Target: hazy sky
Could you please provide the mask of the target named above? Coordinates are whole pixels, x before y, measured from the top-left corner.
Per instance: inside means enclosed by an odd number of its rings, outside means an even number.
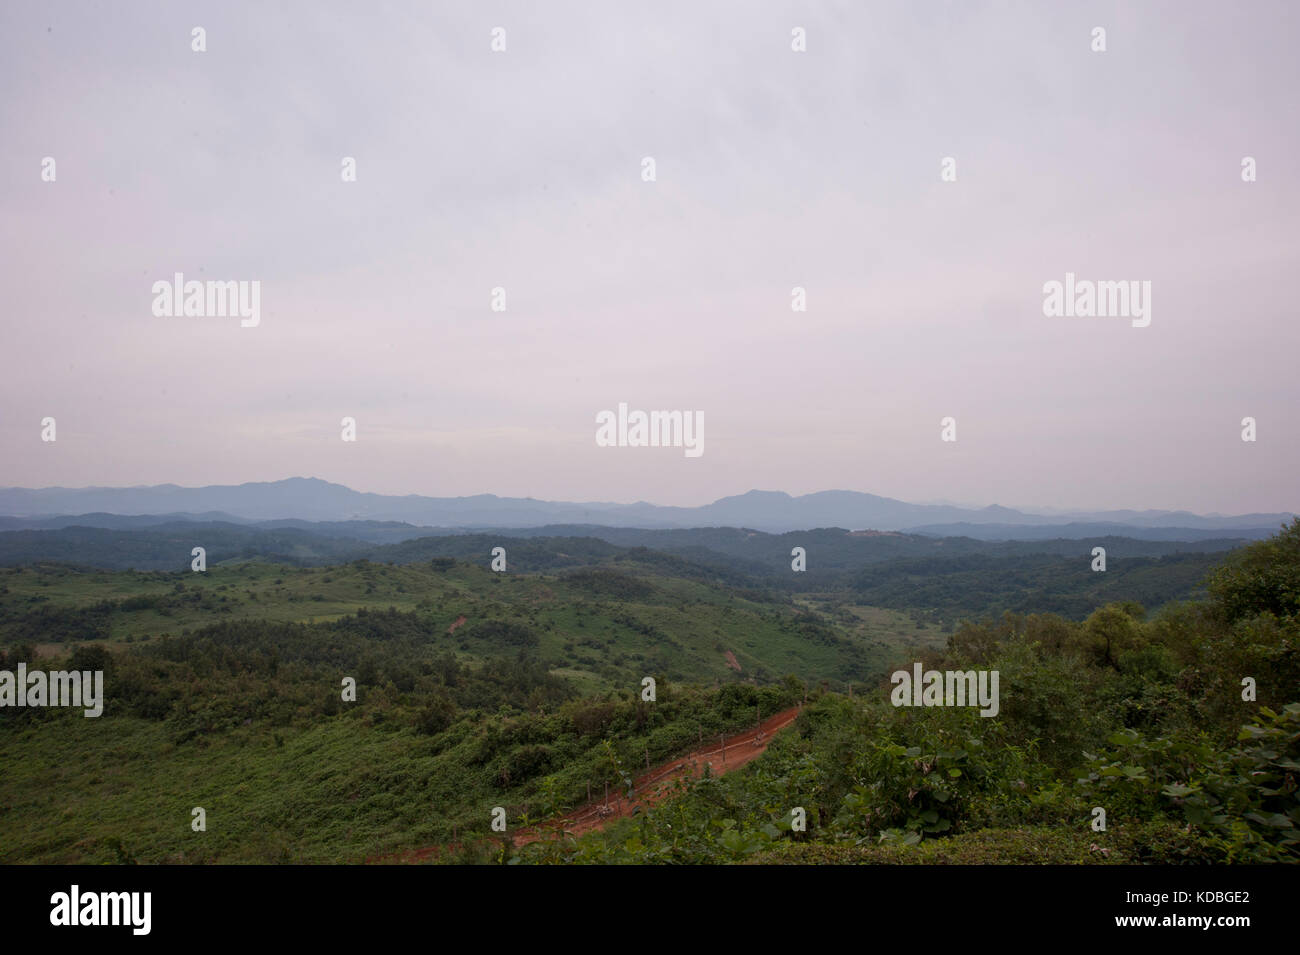
[[[0,485],[212,484],[315,475],[366,491],[694,504],[757,487],[800,493],[842,487],[911,500],[1031,506],[1152,507],[1227,512],[1299,509],[1297,330],[1300,3],[802,3],[758,2],[42,3],[6,0],[0,7]],[[703,411],[705,451],[595,446],[595,415],[622,402],[634,408]],[[188,279],[261,281],[261,325],[244,329],[237,317],[154,317],[152,284],[179,271]],[[1069,272],[1082,279],[1151,281],[1151,321],[1043,316],[1043,284]],[[807,312],[791,311],[792,287],[807,288]],[[356,417],[357,441],[341,441],[341,417]],[[1258,419],[1258,441],[1240,440],[1244,416]],[[944,416],[957,419],[957,442],[939,440]],[[1256,158],[1258,182],[1241,181],[1244,156]],[[57,418],[57,441],[41,441],[43,417]],[[357,182],[341,181],[344,156],[356,157]],[[956,159],[956,182],[940,181],[942,158]],[[506,288],[506,312],[490,309],[492,288]],[[192,51],[192,27],[205,28],[207,52]],[[806,29],[807,52],[791,51],[793,28]],[[491,51],[493,27],[505,28],[506,52]],[[1106,52],[1091,51],[1095,26],[1106,28]],[[56,159],[56,181],[42,181],[43,158]],[[642,181],[645,156],[655,158],[657,181]]]

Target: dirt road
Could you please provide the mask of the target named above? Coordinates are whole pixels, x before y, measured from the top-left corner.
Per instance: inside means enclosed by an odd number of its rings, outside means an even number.
[[[775,734],[791,724],[799,715],[800,707],[796,706],[775,714],[760,724],[758,728],[706,743],[689,753],[653,767],[635,779],[632,798],[613,793],[607,806],[601,798],[579,807],[557,820],[512,832],[514,844],[522,845],[553,835],[560,831],[576,836],[602,829],[612,821],[631,816],[637,808],[656,804],[664,799],[678,779],[702,775],[707,765],[714,776],[730,772],[748,763],[765,751]],[[457,847],[451,846],[431,846],[371,861],[390,862],[418,862]]]
[[[633,795],[629,799],[625,794],[611,795],[609,804],[605,805],[598,799],[563,816],[557,821],[515,831],[514,836],[515,845],[522,845],[555,833],[559,829],[575,836],[602,828],[610,821],[631,816],[636,808],[655,804],[665,798],[678,778],[701,776],[707,765],[714,776],[731,771],[744,765],[764,752],[775,734],[797,718],[801,708],[794,707],[771,716],[758,727],[729,737],[722,741],[709,742],[687,754],[652,768],[635,779]]]

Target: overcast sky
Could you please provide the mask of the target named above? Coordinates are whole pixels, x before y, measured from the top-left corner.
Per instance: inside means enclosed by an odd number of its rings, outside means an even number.
[[[43,3],[7,0],[0,7],[0,485],[227,484],[311,475],[375,492],[694,504],[757,487],[799,493],[842,487],[910,500],[1017,506],[1185,508],[1226,513],[1300,509],[1297,360],[1299,3],[801,3],[761,2]],[[703,412],[705,453],[595,445],[596,414],[618,406]],[[1151,322],[1043,315],[1043,285],[1069,272],[1081,279],[1151,281]],[[261,324],[220,317],[155,317],[152,284],[180,272],[188,279],[261,281]],[[807,288],[807,312],[791,311],[792,287]],[[1257,418],[1258,441],[1240,440],[1243,417]],[[939,440],[943,417],[956,418],[957,442]],[[342,417],[357,419],[357,441],[340,440]],[[956,182],[940,181],[942,158],[956,159]],[[57,419],[57,441],[41,441],[43,417]],[[345,156],[356,157],[357,182],[341,181]],[[1241,181],[1245,156],[1256,158],[1258,181]],[[491,311],[492,288],[506,289],[506,311]],[[206,53],[191,50],[193,27],[206,30]],[[793,28],[806,30],[807,52],[791,50]],[[657,181],[642,181],[642,158],[654,157]],[[506,51],[492,52],[492,28],[505,28]],[[1106,52],[1092,52],[1095,26],[1106,28]],[[56,181],[42,181],[43,158],[56,159]]]

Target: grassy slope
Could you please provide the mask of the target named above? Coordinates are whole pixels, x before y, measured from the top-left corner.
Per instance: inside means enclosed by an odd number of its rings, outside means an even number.
[[[809,679],[862,679],[892,663],[897,648],[940,643],[938,629],[916,626],[903,612],[874,610],[864,622],[841,628],[821,621],[842,643],[810,639],[799,632],[793,607],[744,600],[725,588],[642,572],[630,593],[619,592],[624,577],[590,580],[582,575],[497,574],[463,562],[446,571],[423,565],[352,564],[320,569],[259,563],[211,567],[207,572],[77,572],[59,567],[0,569],[0,643],[43,633],[37,614],[44,608],[86,610],[105,600],[118,602],[103,618],[108,643],[125,644],[235,619],[305,622],[330,621],[363,608],[420,611],[441,634],[463,615],[469,620],[500,619],[526,624],[541,635],[541,656],[587,691],[622,684],[630,671],[663,672],[679,680],[710,681],[733,678],[723,653],[732,650],[746,675],[775,679],[791,671]],[[132,598],[159,598],[163,606],[132,609],[119,605]],[[472,656],[472,649],[450,638],[445,647]],[[62,649],[46,639],[39,644],[46,653]],[[18,627],[25,618],[33,624],[24,632]]]

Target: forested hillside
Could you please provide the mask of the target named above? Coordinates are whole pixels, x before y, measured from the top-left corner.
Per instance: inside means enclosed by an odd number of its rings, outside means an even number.
[[[48,563],[0,570],[0,666],[105,671],[104,716],[57,708],[0,708],[2,862],[358,861],[421,850],[429,861],[1231,861],[1295,859],[1300,718],[1300,521],[1278,535],[1213,560],[1198,554],[1116,559],[1103,574],[1052,554],[903,559],[859,566],[843,588],[812,592],[779,587],[774,576],[711,568],[682,557],[579,537],[512,541],[507,571],[428,551],[458,541],[480,553],[487,539],[411,541],[410,563],[351,562],[313,568],[234,559],[203,571],[95,571]],[[636,801],[636,771],[801,704],[802,715],[743,770],[680,781],[674,797],[578,839],[558,831],[516,846],[514,837],[610,791]],[[998,670],[1001,706],[993,719],[965,707],[894,707],[888,674],[915,662],[937,670]],[[489,828],[497,806],[510,822],[504,835]],[[189,828],[195,806],[207,812],[206,832]],[[1094,808],[1106,810],[1106,829],[1092,829]]]

